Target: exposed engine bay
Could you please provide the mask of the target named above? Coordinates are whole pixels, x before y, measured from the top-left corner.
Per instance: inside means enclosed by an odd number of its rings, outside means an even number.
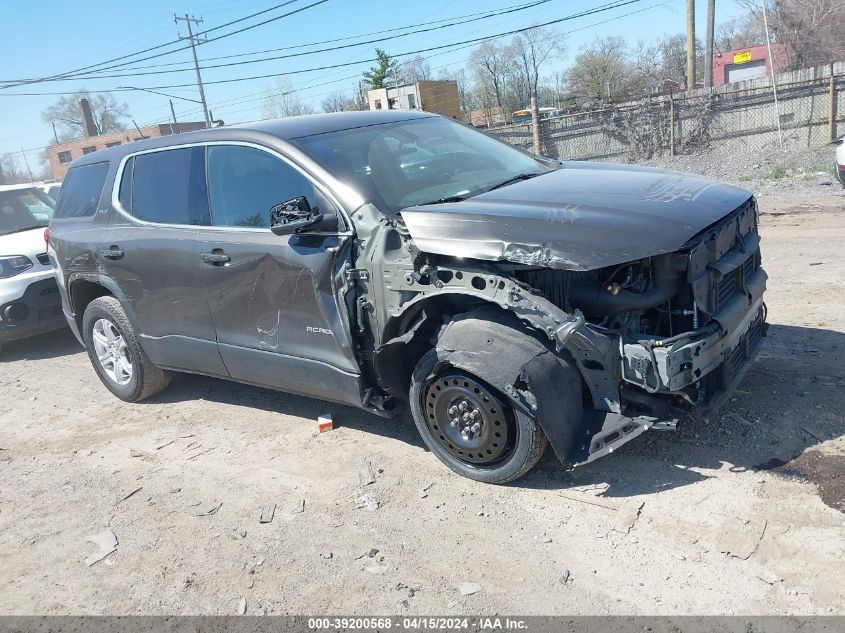
[[[742,204],[670,251],[586,270],[543,247],[483,244],[485,259],[454,257],[455,242],[444,239],[441,244],[415,238],[413,223],[382,223],[367,241],[361,267],[382,284],[362,282],[357,309],[362,331],[383,332],[385,337],[372,336],[374,374],[385,392],[400,398],[406,387],[404,371],[396,370],[417,342],[424,348],[448,314],[462,314],[476,306],[495,304],[547,339],[551,350],[575,361],[583,379],[585,408],[584,425],[575,446],[553,446],[561,460],[575,465],[599,458],[650,428],[672,430],[683,416],[717,407],[731,393],[754,357],[765,332],[765,273],[761,267],[756,200],[746,195]],[[502,373],[512,377],[496,386],[509,394],[518,392],[517,369],[507,370],[508,360],[504,353]],[[554,416],[537,414],[551,441]],[[595,252],[588,257],[597,262],[604,256]],[[428,250],[417,247],[421,240]]]

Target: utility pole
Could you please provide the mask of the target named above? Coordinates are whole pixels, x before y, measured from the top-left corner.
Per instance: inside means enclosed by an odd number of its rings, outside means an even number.
[[[708,0],[707,9],[706,42],[705,47],[704,86],[708,88],[712,87],[713,83],[713,65],[715,18],[715,0]]]
[[[198,18],[187,14],[183,17],[174,15],[174,22],[185,21],[188,33],[188,37],[184,37],[176,31],[179,40],[189,39],[195,66],[196,78],[205,119],[206,128],[211,128],[211,122],[206,101],[202,80],[196,52],[196,44],[207,41],[207,38],[203,36],[194,36],[192,30],[192,23],[199,25],[203,22],[202,17]]]
[[[695,0],[687,0],[687,91],[695,88],[695,4]]]
[[[172,121],[174,124],[177,123],[177,120],[173,103],[173,99],[169,99],[170,108],[172,117]]]

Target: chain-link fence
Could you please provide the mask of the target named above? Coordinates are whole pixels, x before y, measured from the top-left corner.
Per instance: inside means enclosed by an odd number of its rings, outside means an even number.
[[[630,162],[677,154],[689,154],[716,149],[726,152],[754,149],[774,149],[797,150],[817,147],[827,142],[845,127],[845,63],[807,69],[777,75],[777,107],[770,79],[745,81],[712,89],[699,89],[673,96],[653,97],[592,111],[576,113],[540,121],[541,154],[561,159],[585,159]],[[528,150],[532,149],[532,123],[524,123],[487,130],[500,139]]]

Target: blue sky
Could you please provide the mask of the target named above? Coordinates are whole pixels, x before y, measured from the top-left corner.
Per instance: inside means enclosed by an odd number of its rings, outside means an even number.
[[[205,21],[201,28],[209,28],[279,4],[281,0],[172,0],[145,0],[141,2],[75,2],[54,0],[40,3],[6,0],[0,58],[4,60],[0,80],[46,76],[101,62],[131,52],[176,40],[172,11],[201,15]],[[529,0],[330,0],[303,12],[198,48],[201,65],[206,58],[312,43],[524,4]],[[164,75],[51,82],[0,90],[0,153],[19,153],[23,146],[32,164],[38,164],[41,147],[51,143],[52,129],[41,121],[40,112],[58,96],[5,96],[22,92],[72,92],[77,89],[108,90],[127,85],[142,87],[193,83],[190,50],[181,52],[137,64],[146,65],[180,62],[186,71]],[[215,84],[218,80],[270,74],[370,59],[376,44],[294,58],[203,71],[207,99],[215,117],[233,123],[261,118],[261,95],[272,83],[271,78]],[[568,66],[577,50],[597,36],[622,35],[632,42],[685,31],[685,0],[642,0],[631,5],[557,24],[558,32],[572,31],[567,37],[568,53],[553,64],[562,69]],[[607,0],[552,0],[538,7],[440,30],[391,40],[380,45],[393,54],[478,38],[558,18],[606,4]],[[351,93],[356,81],[352,79],[371,64],[365,62],[355,66],[290,75],[295,87],[303,87],[299,97],[317,109],[326,94],[341,89]],[[168,98],[134,91],[116,93],[140,126],[170,120]],[[462,67],[472,48],[454,51],[437,51],[423,55],[433,69]],[[202,120],[201,110],[191,102],[174,100],[178,120]],[[288,6],[212,34],[217,35],[311,3],[315,0],[299,0]],[[733,0],[718,0],[716,24],[742,13]],[[707,0],[697,0],[697,36],[703,36]],[[198,100],[196,87],[161,89],[165,93]],[[260,56],[281,55],[287,51]]]

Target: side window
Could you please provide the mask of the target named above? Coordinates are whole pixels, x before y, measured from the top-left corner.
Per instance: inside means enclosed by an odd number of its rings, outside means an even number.
[[[59,193],[54,218],[80,218],[94,215],[105,183],[109,168],[109,162],[81,166],[70,169],[66,175]]]
[[[128,213],[141,220],[165,224],[209,224],[208,205],[204,169],[204,147],[194,147],[159,151],[137,155],[127,163],[120,186],[119,199]],[[131,176],[131,194],[124,190],[124,181]],[[128,208],[123,201],[128,197],[130,203]]]
[[[328,202],[323,196],[318,194],[311,182],[298,171],[280,159],[264,151],[249,147],[220,145],[208,147],[208,185],[213,223],[217,226],[246,227],[270,227],[270,210],[275,206],[304,195],[312,208],[328,212],[333,210],[327,208]]]

